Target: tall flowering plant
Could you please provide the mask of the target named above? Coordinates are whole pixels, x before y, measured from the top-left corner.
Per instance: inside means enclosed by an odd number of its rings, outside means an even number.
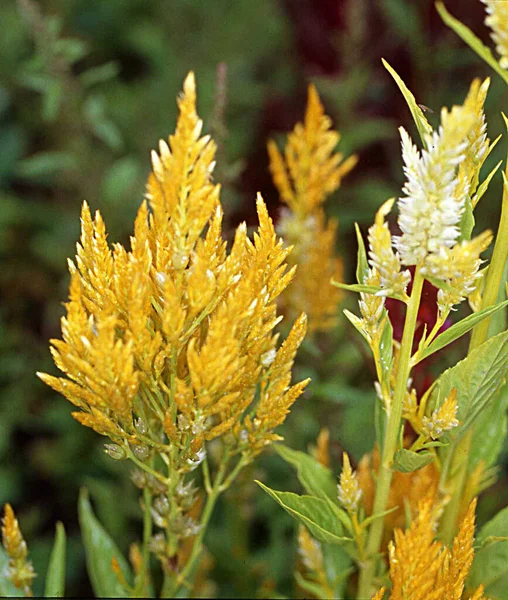
[[[98,596],[144,596],[153,594],[150,560],[155,555],[164,573],[161,597],[171,597],[191,588],[197,564],[203,552],[203,537],[218,496],[228,489],[240,471],[270,443],[281,438],[273,430],[284,421],[293,402],[301,395],[308,381],[291,384],[292,361],[306,331],[306,314],[299,314],[282,345],[274,329],[282,317],[277,315],[277,299],[294,277],[295,268],[288,268],[286,260],[291,250],[277,236],[261,195],[257,199],[259,228],[249,240],[245,223],[239,226],[229,253],[221,232],[223,213],[219,197],[221,187],[213,182],[215,144],[208,135],[202,135],[202,122],[197,115],[195,80],[190,73],[178,102],[180,112],[175,133],[152,154],[152,170],[147,185],[146,197],[137,214],[130,249],[108,243],[105,225],[98,211],[93,218],[86,202],[81,212],[81,236],[75,260],[68,262],[71,278],[67,315],[62,318],[62,339],[51,340],[51,353],[63,378],[39,372],[39,377],[73,404],[75,420],[109,439],[104,451],[113,459],[131,461],[133,484],[140,489],[143,518],[142,540],[131,547],[131,567],[94,517],[85,490],[80,499],[80,514],[91,580]],[[9,578],[29,593],[32,573],[16,519],[9,506],[4,521],[4,547],[9,557]]]
[[[301,496],[260,486],[309,530],[299,538],[304,574],[296,572],[299,585],[315,596],[329,595],[368,598],[382,585],[375,597],[380,600],[389,586],[391,598],[444,598],[483,597],[482,575],[473,564],[474,515],[477,495],[494,481],[492,467],[501,449],[497,440],[483,440],[481,425],[499,416],[499,436],[506,425],[506,405],[502,392],[508,366],[508,332],[502,331],[488,339],[490,317],[507,306],[508,301],[496,302],[499,290],[503,290],[502,271],[507,258],[508,183],[506,179],[501,222],[490,265],[481,256],[494,239],[491,230],[473,236],[474,212],[499,164],[483,180],[479,172],[496,142],[488,139],[484,107],[490,81],[474,80],[462,105],[442,109],[439,128],[433,129],[412,95],[395,71],[385,63],[407,100],[423,143],[420,150],[405,129],[400,128],[403,168],[406,180],[397,204],[399,235],[392,235],[387,220],[397,201],[389,199],[379,209],[369,230],[367,247],[358,228],[357,284],[334,283],[339,287],[360,293],[359,316],[345,309],[345,315],[369,345],[374,359],[378,402],[376,414],[377,447],[354,468],[345,452],[337,489],[323,452],[312,457],[281,446],[279,453],[298,469],[298,476],[308,495]],[[413,386],[412,371],[425,359],[473,329],[468,356],[419,393]],[[415,337],[424,281],[437,288],[433,327],[425,326],[416,345]],[[386,306],[387,298],[406,307],[402,337],[396,339]],[[473,313],[447,327],[443,327],[454,309],[467,299]],[[331,552],[340,568],[329,569]],[[405,534],[401,530],[408,521],[412,524]],[[482,564],[485,555],[480,552],[476,563]],[[438,529],[440,541],[434,539]]]

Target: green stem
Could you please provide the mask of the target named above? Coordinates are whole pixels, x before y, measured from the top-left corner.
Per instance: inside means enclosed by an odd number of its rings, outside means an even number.
[[[207,499],[200,522],[201,528],[194,541],[191,553],[187,562],[181,572],[174,578],[165,577],[163,588],[161,594],[161,598],[167,598],[176,597],[183,586],[187,585],[187,580],[195,568],[202,549],[202,542],[215,505],[220,494],[223,490],[222,486],[225,476],[228,456],[227,452],[221,463],[210,494],[208,495]]]
[[[451,492],[451,499],[445,509],[441,523],[441,537],[445,543],[449,544],[453,542],[462,503],[469,500],[463,498],[467,477],[474,430],[473,425],[458,443],[452,456],[450,470],[450,478],[444,485],[446,491]],[[481,309],[494,305],[497,301],[500,288],[503,282],[503,276],[505,265],[508,259],[508,183],[505,175],[501,216],[492,257],[487,274],[484,292],[482,298]],[[487,340],[490,321],[489,317],[478,324],[473,330],[470,342],[468,354]]]
[[[386,510],[392,475],[392,466],[395,453],[397,448],[401,423],[403,403],[407,388],[407,384],[411,368],[411,356],[418,312],[424,279],[417,265],[414,275],[412,291],[407,308],[403,335],[400,347],[399,360],[396,385],[391,405],[387,417],[386,431],[382,451],[381,462],[377,480],[376,491],[373,509],[373,515],[382,513]],[[368,558],[361,567],[358,591],[358,598],[370,598],[372,594],[373,581],[376,565],[376,556],[379,552],[381,545],[384,523],[384,518],[380,517],[374,520],[369,531],[367,542],[366,551]]]
[[[142,570],[140,574],[138,583],[136,586],[136,595],[141,597],[143,594],[148,595],[148,588],[150,567],[149,563],[150,559],[150,551],[149,546],[152,534],[152,519],[150,510],[152,497],[150,490],[146,487],[143,490],[144,511],[143,520],[143,548],[142,555],[143,559]]]

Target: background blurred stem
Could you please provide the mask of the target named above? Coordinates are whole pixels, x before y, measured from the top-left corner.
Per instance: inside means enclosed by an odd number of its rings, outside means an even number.
[[[397,381],[387,420],[386,433],[382,450],[382,457],[376,487],[376,492],[372,514],[378,514],[386,511],[392,476],[392,465],[398,442],[402,413],[403,402],[407,389],[407,384],[411,368],[411,356],[418,312],[424,279],[417,265],[414,275],[412,291],[407,309],[402,340],[401,342],[397,375]],[[384,517],[380,517],[372,523],[367,541],[366,552],[369,559],[361,566],[357,598],[370,598],[372,594],[372,584],[375,573],[376,561],[381,545],[384,523]]]

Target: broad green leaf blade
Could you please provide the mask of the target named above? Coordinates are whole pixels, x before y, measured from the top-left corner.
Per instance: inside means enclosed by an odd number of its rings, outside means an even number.
[[[322,498],[327,497],[334,501],[337,499],[337,485],[334,479],[332,472],[313,458],[303,452],[294,450],[282,444],[275,444],[274,448],[281,457],[297,469],[297,475],[300,482],[308,494]]]
[[[465,433],[482,412],[488,410],[491,402],[495,401],[499,397],[498,393],[504,384],[508,373],[508,331],[491,338],[474,350],[464,359],[451,368],[444,372],[438,380],[431,394],[429,405],[435,408],[439,407],[454,387],[457,391],[458,411],[456,415],[461,425],[446,434],[447,438],[456,440]],[[440,452],[448,453],[450,447],[440,448]]]
[[[337,545],[323,545],[322,550],[323,550],[324,566],[329,581],[333,583],[335,588],[334,593],[334,598],[341,598],[345,596],[345,588],[348,576],[353,572],[351,556],[350,558],[343,548]]]
[[[50,557],[49,564],[46,576],[45,585],[44,597],[48,598],[55,597],[64,597],[65,591],[65,574],[66,552],[66,536],[64,527],[62,523],[58,522],[56,526],[56,531],[55,540]]]
[[[256,480],[257,484],[294,518],[300,523],[306,526],[311,534],[319,541],[332,544],[343,544],[350,539],[343,536],[343,529],[331,506],[324,500],[310,496],[300,496],[291,492],[282,492],[271,489],[260,482]]]
[[[424,146],[426,146],[426,136],[432,134],[432,127],[428,122],[422,110],[418,105],[414,96],[394,69],[390,66],[388,62],[382,59],[382,63],[392,76],[400,89],[407,103],[412,115]]]
[[[497,311],[508,305],[508,300],[501,303],[483,309],[466,317],[452,326],[441,334],[424,350],[416,355],[414,364],[418,363],[457,339],[469,331],[485,319],[489,317]]]
[[[488,408],[481,413],[476,420],[470,455],[470,462],[469,469],[473,470],[480,461],[484,461],[485,468],[495,465],[502,450],[508,429],[508,418],[507,414],[508,406],[508,387],[506,384]]]
[[[482,583],[485,587],[485,595],[492,600],[505,600],[508,596],[508,541],[499,541],[498,543],[485,545],[476,553],[468,580],[468,589],[475,589]],[[491,520],[483,526],[478,535],[476,541],[481,545],[490,537],[500,538],[508,536],[508,507],[502,510]]]
[[[358,244],[358,246],[356,276],[358,284],[363,284],[368,275],[369,268],[365,246],[364,242],[358,223],[355,223],[355,228]]]
[[[504,81],[508,84],[508,72],[501,68],[498,61],[493,55],[491,50],[465,25],[449,13],[442,2],[436,2],[436,8],[444,22],[492,68],[502,77]]]
[[[416,471],[433,462],[435,456],[430,452],[426,451],[418,453],[405,449],[400,449],[395,453],[393,469],[405,473]]]
[[[24,597],[24,593],[13,584],[5,575],[6,570],[9,562],[9,558],[5,552],[2,546],[0,544],[0,597],[12,598],[13,597]]]
[[[105,597],[126,598],[130,596],[119,583],[116,576],[111,567],[112,558],[116,557],[126,580],[131,581],[130,570],[126,561],[112,539],[94,515],[89,499],[88,492],[84,487],[80,492],[78,509],[79,519],[86,556],[87,568],[92,586],[97,597]]]

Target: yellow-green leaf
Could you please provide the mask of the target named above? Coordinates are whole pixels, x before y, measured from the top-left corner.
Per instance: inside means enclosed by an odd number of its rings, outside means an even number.
[[[432,127],[428,122],[422,110],[418,105],[414,96],[394,69],[389,64],[386,60],[382,59],[382,63],[392,76],[400,89],[407,103],[413,117],[421,139],[424,146],[426,146],[426,136],[432,134]]]
[[[320,498],[327,497],[335,501],[337,497],[337,486],[332,472],[309,455],[299,451],[294,450],[282,444],[275,444],[274,448],[283,459],[297,469],[297,475],[306,492]]]
[[[306,526],[311,534],[319,541],[326,543],[342,545],[351,539],[343,536],[343,528],[332,507],[327,501],[317,497],[295,494],[291,492],[281,492],[268,487],[256,480],[257,484],[294,518],[300,523]]]
[[[56,526],[56,531],[54,545],[50,557],[49,564],[46,576],[44,596],[47,598],[58,597],[64,597],[65,591],[65,574],[66,552],[66,536],[64,527],[62,523],[58,522]]]
[[[116,545],[107,532],[94,515],[89,499],[88,492],[84,487],[80,492],[78,509],[79,519],[86,556],[87,569],[93,589],[97,597],[104,597],[125,598],[130,596],[119,582],[111,567],[113,558],[116,557],[126,581],[131,582],[130,569],[125,559]]]
[[[405,449],[400,449],[395,453],[393,469],[405,473],[416,471],[433,462],[435,456],[430,452],[426,451],[418,453]]]
[[[504,81],[508,84],[508,72],[501,68],[498,61],[493,55],[491,50],[464,24],[450,14],[442,2],[436,2],[436,8],[444,22],[467,44],[492,68],[502,77]]]

